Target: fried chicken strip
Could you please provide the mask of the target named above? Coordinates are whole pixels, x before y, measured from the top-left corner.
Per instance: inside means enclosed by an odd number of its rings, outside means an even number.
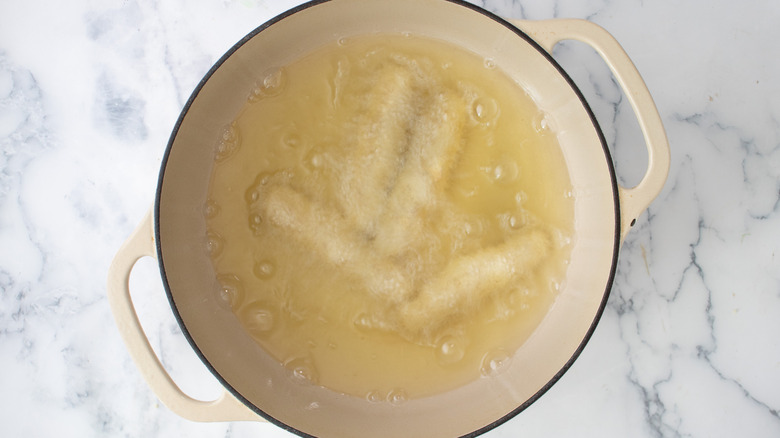
[[[264,189],[263,195],[254,206],[260,209],[261,216],[275,226],[285,230],[289,237],[329,262],[344,269],[364,284],[372,295],[389,303],[399,303],[407,299],[410,292],[407,279],[398,268],[369,250],[365,241],[351,229],[350,224],[337,212],[309,198],[287,185],[268,184]]]
[[[541,264],[550,254],[553,244],[551,233],[541,226],[529,226],[501,244],[453,259],[440,274],[421,287],[417,296],[400,306],[400,320],[405,330],[411,333],[429,334],[447,321],[451,316],[465,313],[479,304],[489,295],[506,287],[511,282],[528,274]]]

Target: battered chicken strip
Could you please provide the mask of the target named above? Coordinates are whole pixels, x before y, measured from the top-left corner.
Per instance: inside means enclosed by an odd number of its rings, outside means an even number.
[[[460,315],[477,306],[488,296],[505,287],[511,282],[529,273],[541,264],[550,253],[553,245],[552,236],[546,229],[538,226],[529,226],[504,243],[452,260],[440,274],[421,287],[417,296],[402,305],[399,312],[401,324],[407,332],[419,335],[429,335],[453,316]]]
[[[410,293],[407,279],[398,268],[369,250],[365,241],[352,230],[349,223],[335,211],[309,198],[287,185],[268,184],[264,189],[262,196],[252,207],[260,209],[261,216],[270,223],[286,231],[290,237],[334,265],[338,266],[355,276],[364,284],[372,295],[391,304],[405,301]]]
[[[433,208],[442,195],[461,149],[461,138],[464,121],[466,116],[465,105],[459,96],[447,90],[439,90],[428,98],[428,103],[423,109],[413,126],[403,166],[388,196],[387,206],[378,221],[377,227],[376,246],[383,254],[391,256],[396,255],[414,243],[424,241],[426,215],[425,208]]]
[[[367,97],[365,105],[365,113],[357,117],[360,124],[356,144],[342,175],[341,188],[344,209],[346,216],[369,235],[373,234],[377,216],[387,202],[387,195],[394,182],[401,164],[401,158],[408,147],[410,126],[415,116],[415,96],[412,74],[400,65],[390,64],[383,67],[377,74],[377,79]]]

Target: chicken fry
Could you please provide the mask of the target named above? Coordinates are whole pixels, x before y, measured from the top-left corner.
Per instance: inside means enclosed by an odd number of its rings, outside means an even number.
[[[407,279],[397,267],[378,257],[367,248],[365,241],[355,234],[347,222],[335,211],[314,201],[287,185],[268,184],[265,188],[263,195],[252,207],[260,209],[261,216],[275,226],[287,231],[290,237],[322,257],[327,261],[344,269],[353,275],[366,286],[371,294],[390,303],[398,303],[406,299],[410,291]]]
[[[478,305],[488,296],[506,286],[511,282],[529,273],[543,262],[551,252],[553,243],[549,231],[539,226],[530,226],[505,242],[453,260],[445,267],[441,273],[422,287],[417,296],[403,304],[400,309],[400,320],[405,330],[411,333],[427,335],[433,332],[453,315],[461,314]]]
[[[359,117],[360,125],[355,147],[348,158],[351,162],[345,167],[341,183],[342,201],[346,203],[344,210],[348,218],[370,235],[374,232],[375,219],[387,201],[387,194],[394,181],[401,163],[401,157],[408,147],[408,132],[415,115],[415,97],[412,84],[413,76],[401,66],[390,64],[381,70],[371,91],[367,96],[366,113]]]
[[[465,117],[465,110],[461,98],[448,90],[443,90],[429,97],[428,101],[411,131],[409,148],[405,156],[404,166],[400,171],[397,179],[388,196],[387,206],[378,220],[376,246],[385,255],[393,256],[407,248],[414,242],[424,242],[425,225],[425,208],[434,208],[447,183],[461,148],[461,133]]]

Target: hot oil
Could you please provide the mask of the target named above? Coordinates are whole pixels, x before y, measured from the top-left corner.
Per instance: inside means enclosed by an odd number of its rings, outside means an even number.
[[[396,403],[450,389],[499,372],[547,313],[564,279],[573,229],[573,202],[566,167],[554,134],[545,127],[544,116],[525,92],[490,61],[444,43],[417,37],[381,35],[342,40],[260,77],[245,106],[218,144],[207,209],[209,247],[222,289],[219,296],[263,348],[289,370],[289,376],[373,401]]]

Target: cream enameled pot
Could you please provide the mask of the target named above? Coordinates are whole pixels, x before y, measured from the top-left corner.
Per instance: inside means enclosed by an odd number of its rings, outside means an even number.
[[[531,404],[562,376],[583,349],[603,311],[615,272],[619,247],[634,220],[660,192],[669,170],[669,149],[661,121],[642,78],[617,42],[600,27],[581,20],[526,21],[508,22],[468,3],[446,0],[332,0],[307,3],[265,23],[233,47],[207,74],[187,103],[175,127],[162,164],[155,207],[117,254],[109,274],[109,298],[116,321],[132,356],[154,392],[174,413],[199,421],[266,420],[304,436],[339,437],[448,437],[478,434],[499,425]],[[206,248],[206,226],[203,212],[217,139],[244,104],[249,91],[263,75],[334,39],[369,33],[399,33],[404,32],[445,40],[493,60],[534,98],[557,133],[569,171],[575,198],[575,241],[564,287],[546,318],[498,376],[480,379],[450,392],[397,404],[371,402],[312,385],[304,385],[286,377],[283,367],[263,352],[242,328],[233,314],[220,305],[216,291],[219,287]],[[646,175],[636,187],[628,189],[617,184],[610,156],[602,134],[585,100],[569,78],[549,54],[555,44],[564,39],[581,40],[594,48],[609,65],[635,111],[650,156]],[[226,389],[216,401],[197,401],[184,394],[169,377],[148,342],[136,315],[128,288],[128,279],[135,262],[144,255],[158,258],[164,284],[174,313],[193,348]]]

